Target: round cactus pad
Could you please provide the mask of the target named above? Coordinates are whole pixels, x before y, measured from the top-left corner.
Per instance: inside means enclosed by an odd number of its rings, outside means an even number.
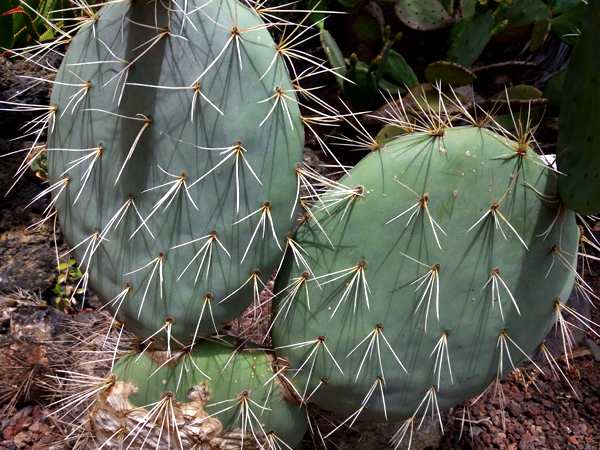
[[[565,302],[574,284],[575,258],[579,234],[573,214],[557,206],[556,177],[531,151],[519,149],[518,145],[486,129],[464,126],[430,134],[415,134],[398,137],[360,162],[312,208],[326,239],[313,219],[300,226],[295,239],[306,252],[305,263],[288,258],[277,281],[276,314],[272,332],[278,356],[288,358],[292,367],[286,374],[304,400],[354,420],[380,421],[405,419],[447,409],[479,393],[526,358],[543,339],[556,320],[561,298]]]

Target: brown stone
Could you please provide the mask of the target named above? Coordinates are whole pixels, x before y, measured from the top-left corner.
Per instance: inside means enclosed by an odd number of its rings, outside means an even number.
[[[31,435],[25,432],[19,432],[13,439],[14,444],[19,448],[23,448],[27,447],[27,445],[32,443],[33,441]]]
[[[15,430],[15,427],[13,426],[7,426],[2,432],[4,439],[8,440],[12,440],[16,434],[18,434],[19,431]]]
[[[529,405],[525,411],[525,412],[527,415],[535,418],[535,417],[540,415],[541,414],[541,410],[539,406],[535,405]]]
[[[510,412],[513,417],[520,417],[523,412],[523,410],[520,404],[516,402],[511,401],[507,406],[507,408]]]

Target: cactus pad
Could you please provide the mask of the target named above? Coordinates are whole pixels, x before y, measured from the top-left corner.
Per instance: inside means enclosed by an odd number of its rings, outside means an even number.
[[[306,265],[288,260],[275,287],[285,292],[278,295],[273,303],[277,310],[272,332],[278,355],[291,361],[287,376],[304,399],[353,420],[383,421],[408,418],[447,409],[480,392],[532,352],[555,322],[559,297],[565,301],[573,287],[575,256],[579,234],[573,214],[556,207],[556,178],[532,152],[489,131],[473,127],[441,129],[435,135],[413,134],[397,138],[363,160],[339,183],[346,187],[344,198],[338,185],[322,198],[327,205],[329,197],[341,199],[325,213],[319,203],[312,209],[331,244],[310,220],[298,229],[296,240],[306,251]]]
[[[258,349],[236,349],[229,340],[225,342],[203,342],[197,345],[193,353],[177,355],[169,360],[165,351],[148,352],[138,359],[135,355],[122,358],[106,381],[106,389],[102,390],[92,414],[98,440],[107,448],[128,448],[137,449],[179,448],[186,450],[201,448],[250,449],[261,445],[269,449],[273,440],[293,448],[301,439],[306,429],[306,414],[296,406],[283,400],[286,390],[272,369],[270,356]]]
[[[439,85],[443,90],[449,86],[456,87],[464,86],[472,83],[477,77],[470,71],[461,65],[456,63],[444,61],[438,61],[430,64],[425,70],[425,76],[432,85]]]
[[[89,270],[85,277],[103,302],[143,340],[154,339],[157,347],[167,348],[170,338],[182,344],[195,337],[218,333],[223,323],[234,319],[244,311],[278,265],[286,235],[293,227],[292,207],[296,193],[295,165],[302,159],[303,134],[295,92],[281,56],[256,12],[233,0],[207,2],[192,1],[164,4],[133,2],[107,4],[98,21],[84,26],[71,43],[56,79],[51,101],[57,105],[56,120],[48,142],[49,181],[65,187],[55,199],[64,234],[80,263]]]
[[[410,28],[423,31],[432,30],[445,27],[452,23],[452,18],[448,13],[441,2],[437,0],[399,0],[395,6],[396,14],[401,21]]]
[[[557,159],[558,169],[567,176],[559,177],[559,195],[566,206],[579,214],[588,215],[600,212],[600,135],[598,131],[600,127],[600,46],[596,44],[600,41],[600,0],[589,1],[587,14],[582,24],[581,35],[574,49],[564,83],[564,89],[559,121],[560,129],[557,144]]]
[[[491,36],[492,30],[494,26],[494,19],[492,11],[487,11],[484,13],[461,19],[454,24],[450,37],[451,42],[447,57],[447,61],[454,62],[468,68],[474,63],[486,46]]]

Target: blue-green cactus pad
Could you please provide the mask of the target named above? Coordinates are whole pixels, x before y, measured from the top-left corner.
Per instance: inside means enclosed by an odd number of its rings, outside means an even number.
[[[260,290],[278,264],[287,233],[293,228],[292,206],[296,195],[295,166],[302,160],[303,134],[294,88],[268,31],[256,12],[234,0],[202,1],[188,0],[170,4],[137,2],[111,3],[101,10],[99,21],[85,25],[73,40],[57,75],[51,102],[57,105],[56,122],[48,140],[48,171],[52,184],[70,175],[70,182],[57,201],[62,230],[84,271],[89,265],[89,283],[104,304],[112,302],[109,307],[140,337],[157,339],[156,347],[166,347],[169,334],[178,342],[216,333],[225,322],[237,318],[252,302],[255,288]],[[104,146],[94,165],[91,158],[76,166],[76,159],[93,153],[72,150],[98,148]],[[89,248],[95,228],[103,239]],[[135,205],[127,203],[130,193]],[[93,165],[88,178],[84,172]]]
[[[301,285],[294,297],[287,296],[307,269],[289,257],[277,282],[274,304],[278,311],[271,334],[279,356],[290,359],[291,368],[286,374],[301,395],[345,418],[358,413],[358,420],[397,420],[425,414],[433,387],[440,410],[447,409],[483,391],[499,375],[506,374],[524,359],[543,339],[556,320],[556,298],[566,300],[573,286],[578,233],[573,213],[558,208],[556,177],[530,150],[517,152],[518,145],[483,128],[447,128],[441,137],[419,134],[406,135],[391,141],[381,150],[369,155],[339,181],[350,189],[348,197],[324,213],[319,203],[312,209],[336,250],[333,249],[312,219],[300,227],[295,238],[308,254],[304,256],[314,275]],[[337,187],[323,197],[324,204],[343,196]],[[427,209],[418,201],[428,195]],[[491,213],[492,202],[497,203],[496,213]]]

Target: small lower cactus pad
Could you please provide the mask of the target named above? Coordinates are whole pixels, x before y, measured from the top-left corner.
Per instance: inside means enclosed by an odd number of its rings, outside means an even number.
[[[215,449],[247,450],[259,448],[278,448],[275,444],[291,449],[298,444],[307,429],[307,414],[296,405],[283,400],[286,390],[272,368],[271,355],[254,348],[236,349],[231,341],[221,342],[206,341],[198,344],[192,353],[179,354],[169,358],[166,351],[151,351],[141,356],[133,355],[122,358],[115,366],[113,373],[107,379],[91,415],[98,442],[106,449],[179,449],[183,450],[202,449],[210,450]]]
[[[129,329],[144,340],[154,339],[155,347],[165,349],[174,341],[184,345],[189,340],[218,333],[224,322],[233,320],[245,310],[279,264],[286,236],[293,228],[297,179],[295,167],[301,162],[304,138],[295,91],[283,58],[257,12],[235,0],[172,0],[165,2],[111,2],[102,9],[96,21],[85,24],[73,39],[57,74],[51,101],[56,108],[48,140],[48,171],[63,232],[95,293]]]
[[[303,259],[288,257],[277,280],[275,301],[276,313],[271,335],[278,355],[291,363],[286,375],[303,400],[353,420],[392,421],[439,412],[480,393],[532,353],[555,322],[573,286],[579,232],[573,214],[558,205],[555,175],[532,151],[489,130],[472,127],[438,129],[426,133],[416,133],[394,139],[362,161],[325,194],[313,208],[313,218],[299,228],[295,240],[304,251]]]

